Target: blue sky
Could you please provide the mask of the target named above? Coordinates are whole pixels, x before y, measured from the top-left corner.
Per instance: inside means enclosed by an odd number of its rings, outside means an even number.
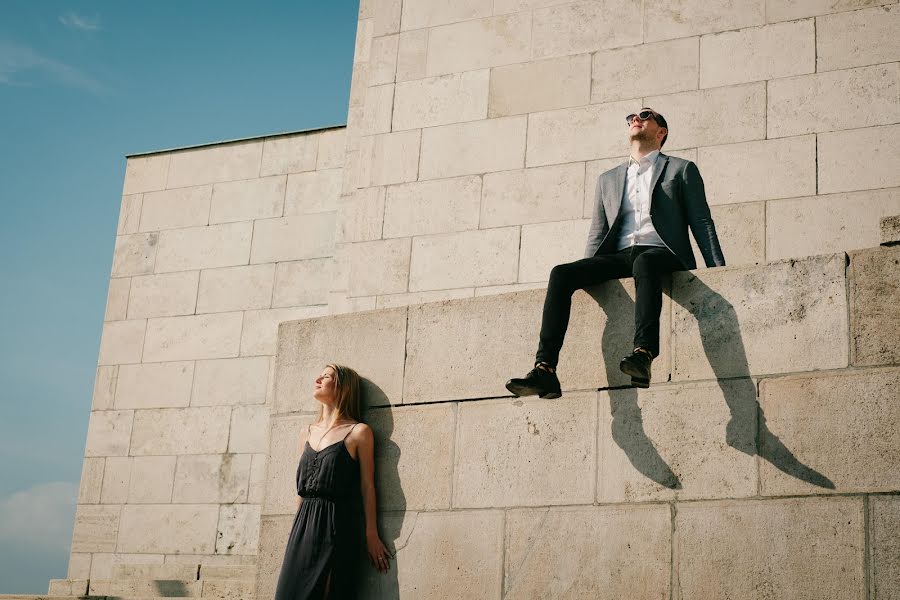
[[[295,0],[247,2],[216,0],[91,1],[3,0],[0,6],[0,332],[0,593],[45,593],[48,579],[65,577],[77,486],[79,479],[127,154],[346,123],[358,0]]]

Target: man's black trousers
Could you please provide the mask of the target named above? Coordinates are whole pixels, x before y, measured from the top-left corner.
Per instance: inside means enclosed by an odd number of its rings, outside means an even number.
[[[659,354],[659,323],[662,301],[662,280],[665,275],[678,270],[684,270],[684,266],[678,258],[665,247],[647,246],[633,246],[612,254],[600,255],[553,267],[551,272],[544,306],[539,346],[535,361],[544,362],[556,367],[569,321],[572,294],[577,290],[613,279],[634,277],[636,290],[634,347],[641,346],[651,351],[654,357]]]

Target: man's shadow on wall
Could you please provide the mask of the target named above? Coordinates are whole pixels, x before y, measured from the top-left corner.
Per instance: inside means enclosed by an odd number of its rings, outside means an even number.
[[[757,455],[788,475],[822,488],[835,489],[833,481],[799,461],[777,436],[769,430],[764,413],[757,399],[757,388],[751,376],[738,320],[733,305],[693,275],[687,275],[691,291],[681,305],[696,319],[703,348],[731,414],[726,430],[726,444],[750,456]],[[646,434],[636,387],[608,389],[612,418],[611,433],[614,441],[624,452],[635,469],[648,478],[669,489],[682,489],[682,482],[662,457]],[[614,280],[586,290],[605,312],[608,321],[625,318],[633,319],[634,302],[620,281]],[[618,367],[619,359],[630,350],[630,340],[624,341],[614,327],[605,326],[602,337],[602,352],[608,382],[621,381],[623,376]],[[674,294],[668,295],[675,301]]]
[[[380,573],[370,564],[364,539],[360,582],[359,597],[369,599],[399,599],[398,561],[397,552],[399,544],[402,548],[400,537],[405,518],[407,502],[401,485],[398,467],[401,451],[398,444],[391,439],[394,428],[394,413],[388,397],[373,381],[364,378],[364,392],[368,409],[364,418],[375,434],[375,471],[379,536],[393,557],[387,573]]]

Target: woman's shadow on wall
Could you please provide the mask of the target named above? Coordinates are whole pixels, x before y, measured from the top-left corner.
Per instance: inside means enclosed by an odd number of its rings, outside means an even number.
[[[398,466],[401,453],[400,447],[392,438],[394,427],[394,415],[390,400],[383,390],[370,380],[363,378],[364,392],[368,408],[365,419],[375,434],[375,471],[379,533],[382,541],[393,557],[387,573],[380,573],[372,566],[367,554],[364,539],[361,573],[360,598],[394,599],[399,598],[398,562],[397,551],[403,544],[400,539],[406,514],[406,498],[401,485]]]
[[[726,444],[750,456],[757,455],[788,475],[823,488],[834,489],[833,481],[800,461],[767,426],[764,412],[757,399],[757,389],[751,375],[736,313],[732,304],[693,275],[687,275],[690,289],[680,303],[697,321],[703,348],[730,412],[730,420],[726,428]],[[637,390],[631,386],[608,390],[612,417],[611,433],[614,441],[624,452],[635,469],[648,478],[669,489],[682,489],[681,480],[665,461],[645,432]],[[618,319],[633,319],[634,302],[620,281],[614,280],[587,291],[606,314],[607,322],[602,335],[602,353],[608,381],[621,381],[622,375],[618,367],[619,359],[630,350],[630,340],[622,340],[621,329],[608,326],[609,322]],[[676,294],[669,294],[675,302]]]

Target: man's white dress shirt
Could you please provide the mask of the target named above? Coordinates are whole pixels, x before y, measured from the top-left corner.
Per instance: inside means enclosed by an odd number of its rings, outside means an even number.
[[[651,193],[650,187],[660,153],[654,150],[637,161],[630,157],[626,177],[625,192],[621,207],[622,225],[618,240],[617,249],[621,250],[635,245],[666,246],[655,230],[650,217]]]

